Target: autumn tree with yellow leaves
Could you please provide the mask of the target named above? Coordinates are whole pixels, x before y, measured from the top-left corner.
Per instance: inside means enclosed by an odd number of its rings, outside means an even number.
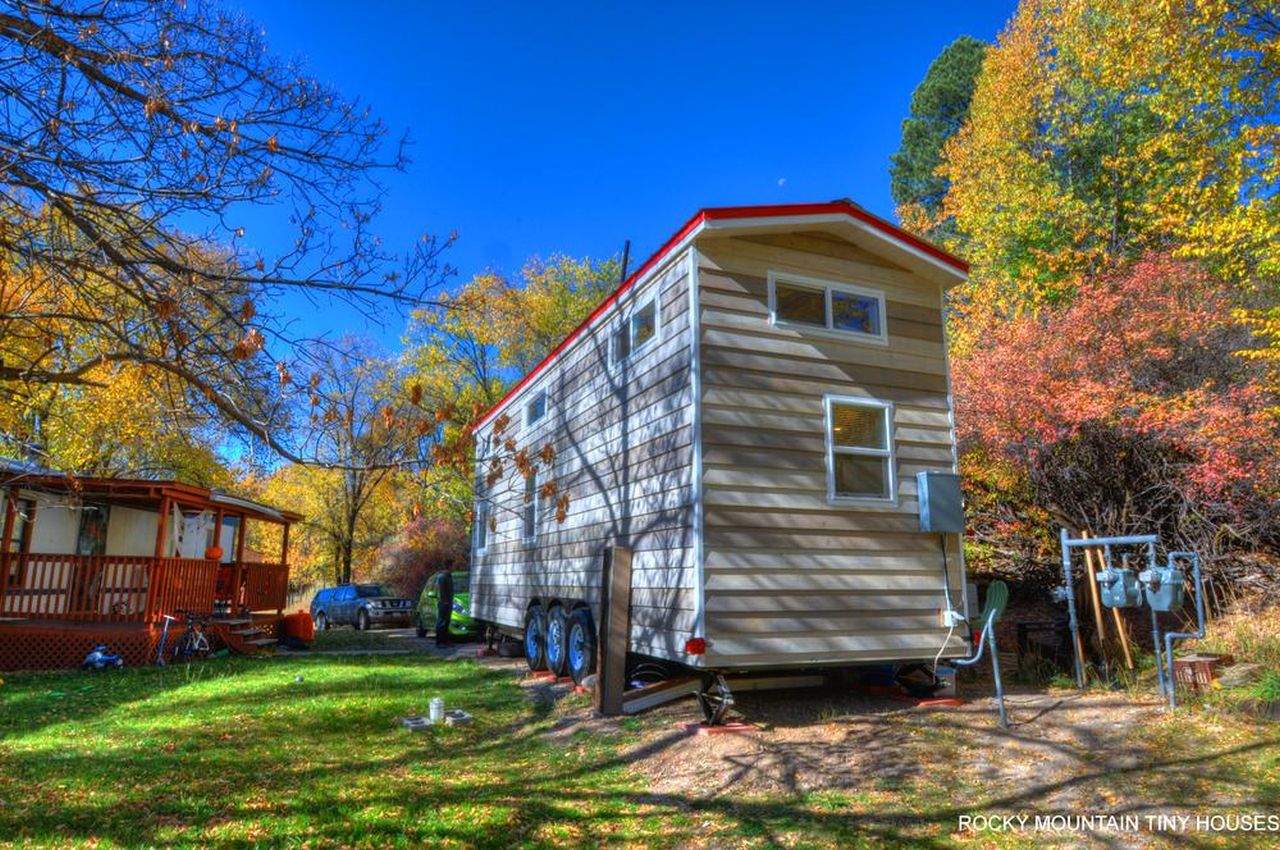
[[[972,281],[956,307],[1010,313],[1069,297],[1080,275],[1095,275],[1116,262],[1167,249],[1240,286],[1243,307],[1269,308],[1280,280],[1280,65],[1280,6],[1270,0],[1199,0],[1193,3],[1133,3],[1126,0],[1024,0],[982,65],[966,125],[947,143],[940,172],[950,183],[943,205],[960,234],[951,245],[973,263]],[[957,325],[960,346],[967,344],[963,323]]]
[[[1232,548],[1275,546],[1273,507],[1280,496],[1274,457],[1280,456],[1280,426],[1275,415],[1280,388],[1280,102],[1280,5],[1271,0],[1199,0],[1183,3],[1112,0],[1023,0],[995,44],[986,50],[963,125],[946,142],[935,174],[945,191],[936,218],[951,225],[934,233],[973,264],[969,282],[950,292],[949,312],[962,466],[969,489],[973,552],[981,560],[1052,564],[1047,528],[1055,522],[1119,533],[1155,529],[1210,556]]]

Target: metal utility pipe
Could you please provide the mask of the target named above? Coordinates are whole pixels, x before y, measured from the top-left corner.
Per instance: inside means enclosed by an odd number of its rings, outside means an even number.
[[[997,612],[993,610],[988,616],[980,634],[976,652],[972,657],[964,659],[952,659],[951,663],[960,666],[970,666],[976,664],[983,656],[986,643],[989,637],[991,648],[993,673],[999,712],[999,722],[1002,728],[1008,728],[1008,721],[1004,698],[998,651],[994,625]]]
[[[1196,597],[1197,631],[1193,633],[1181,632],[1170,632],[1165,634],[1165,655],[1168,667],[1167,671],[1168,693],[1170,709],[1176,709],[1176,704],[1173,651],[1173,640],[1178,639],[1203,639],[1206,634],[1206,625],[1200,561],[1197,552],[1169,552],[1168,557],[1168,564],[1171,568],[1178,557],[1191,560],[1193,573],[1193,589]]]
[[[1081,649],[1072,575],[1070,549],[1074,541],[1069,540],[1067,529],[1063,528],[1060,533],[1062,565],[1064,576],[1070,628],[1072,639],[1073,656],[1077,687],[1081,689],[1085,688],[1084,669],[1084,662]]]
[[[1153,607],[1150,612],[1151,616],[1153,643],[1153,651],[1155,658],[1155,664],[1159,689],[1162,700],[1167,696],[1167,692],[1160,646],[1160,634],[1158,626],[1158,615]]]
[[[1153,649],[1159,689],[1162,698],[1166,697],[1170,688],[1165,679],[1161,656],[1160,635],[1158,624],[1158,615],[1155,609],[1151,607],[1151,613],[1153,640]],[[1154,544],[1148,548],[1148,570],[1154,572],[1158,566]]]
[[[1064,528],[1061,534],[1064,546],[1068,546],[1072,548],[1082,548],[1096,546],[1150,545],[1155,546],[1158,542],[1157,536],[1151,535],[1142,535],[1107,537],[1096,537],[1076,539],[1069,539]]]

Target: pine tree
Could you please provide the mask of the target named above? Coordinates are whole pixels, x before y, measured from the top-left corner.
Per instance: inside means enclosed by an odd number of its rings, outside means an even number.
[[[912,95],[909,116],[903,121],[901,146],[891,157],[891,193],[896,203],[916,222],[922,213],[932,225],[930,229],[950,230],[950,225],[937,221],[949,186],[947,178],[938,173],[944,144],[966,123],[977,77],[985,54],[986,43],[969,36],[962,36],[945,48],[931,64],[923,80]]]

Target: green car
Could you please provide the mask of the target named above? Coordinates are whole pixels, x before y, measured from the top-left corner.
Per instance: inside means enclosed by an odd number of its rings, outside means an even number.
[[[469,575],[465,573],[453,573],[455,593],[453,597],[452,612],[448,631],[453,638],[469,638],[477,633],[477,626],[470,613],[469,596]],[[436,583],[433,576],[421,593],[417,607],[417,635],[421,638],[434,634],[436,622]]]

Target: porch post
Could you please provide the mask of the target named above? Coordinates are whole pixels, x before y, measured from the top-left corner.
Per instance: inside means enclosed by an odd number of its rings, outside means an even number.
[[[0,611],[5,610],[6,606],[9,576],[9,563],[10,555],[9,548],[17,513],[17,489],[11,487],[6,489],[5,514],[3,524],[3,536],[0,540]]]
[[[241,588],[244,572],[244,550],[247,526],[247,516],[241,514],[239,520],[237,535],[235,559],[235,576],[234,591],[237,605],[241,598]]]
[[[159,559],[165,557],[164,547],[168,525],[168,518],[171,508],[171,503],[169,497],[162,497],[160,504],[160,509],[156,540],[154,550],[154,558]]]
[[[221,552],[222,531],[225,515],[222,508],[218,508],[215,513],[215,524],[213,529],[212,540],[205,553],[202,557],[208,559],[207,550],[209,548],[215,548]],[[221,553],[215,561],[214,574],[214,590],[211,611],[217,613],[219,600],[218,585],[218,580],[221,573],[222,560],[226,553]],[[229,593],[229,588],[223,591]]]
[[[164,552],[168,526],[168,517],[170,510],[170,501],[168,497],[161,498],[153,558],[148,578],[147,595],[144,613],[144,622],[151,623],[157,612],[158,598],[165,580]]]
[[[215,524],[213,538],[210,547],[221,548],[222,529],[225,515],[223,511],[220,507],[215,514]]]

